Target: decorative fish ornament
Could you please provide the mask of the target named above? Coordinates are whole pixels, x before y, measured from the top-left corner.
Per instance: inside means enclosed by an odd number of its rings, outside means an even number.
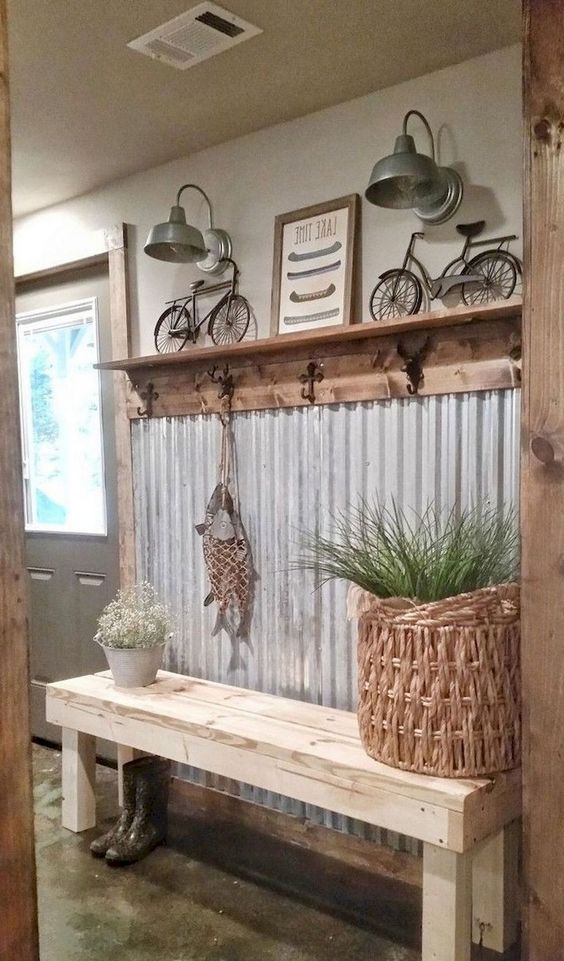
[[[210,582],[211,590],[203,602],[206,607],[214,601],[218,604],[217,620],[212,635],[216,635],[223,629],[230,638],[233,650],[229,670],[245,665],[240,654],[240,645],[243,641],[250,647],[246,634],[250,602],[252,573],[251,550],[227,485],[221,481],[213,492],[207,507],[204,523],[196,525],[196,531],[203,536],[203,551]]]

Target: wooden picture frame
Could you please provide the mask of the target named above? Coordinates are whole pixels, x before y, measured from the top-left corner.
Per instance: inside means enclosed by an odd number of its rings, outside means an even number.
[[[360,199],[358,194],[353,194],[279,215],[275,218],[271,322],[271,335],[318,329],[329,326],[347,326],[353,321],[354,277],[356,262]]]

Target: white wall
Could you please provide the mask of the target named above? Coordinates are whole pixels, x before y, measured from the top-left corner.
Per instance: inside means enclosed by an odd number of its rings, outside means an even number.
[[[261,131],[125,179],[100,190],[17,221],[14,236],[16,275],[87,255],[99,245],[100,229],[122,221],[132,224],[132,278],[133,352],[152,353],[152,329],[165,301],[183,293],[198,272],[193,266],[163,264],[145,256],[142,249],[150,224],[165,220],[179,184],[194,180],[207,190],[215,207],[215,224],[231,232],[235,258],[241,269],[241,290],[254,307],[260,336],[269,331],[274,217],[279,213],[354,192],[363,194],[374,160],[391,151],[405,111],[416,107],[426,114],[434,131],[439,131],[439,159],[444,164],[453,164],[463,174],[466,197],[455,219],[442,226],[426,229],[430,244],[422,243],[419,252],[430,268],[437,270],[460,249],[454,222],[485,218],[489,232],[521,232],[521,74],[520,47],[513,46],[317,113]],[[362,318],[368,320],[367,301],[380,271],[400,262],[411,231],[421,227],[412,212],[377,209],[362,200]],[[188,218],[204,225],[203,212],[195,192],[185,194]],[[425,151],[425,134],[414,125],[413,131]],[[520,253],[520,241],[511,248]]]

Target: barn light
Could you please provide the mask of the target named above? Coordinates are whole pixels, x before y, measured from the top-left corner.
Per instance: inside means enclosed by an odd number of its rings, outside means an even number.
[[[435,148],[433,135],[429,124],[423,114],[416,110],[410,110],[404,117],[402,134],[396,138],[394,153],[376,162],[365,195],[367,200],[378,206],[397,209],[412,208],[420,219],[430,224],[439,224],[449,219],[459,207],[463,194],[463,185],[460,176],[453,168],[438,166],[435,159]],[[431,157],[417,152],[414,139],[407,131],[407,124],[411,116],[417,116],[423,123],[428,133],[431,145]]]
[[[178,191],[175,204],[171,209],[168,221],[156,225],[151,228],[144,249],[147,255],[159,260],[176,263],[195,262],[201,270],[210,273],[221,273],[226,267],[226,259],[231,256],[231,240],[226,231],[214,228],[211,203],[206,193],[196,184],[185,184]],[[198,191],[206,202],[208,210],[208,228],[202,233],[198,228],[187,223],[185,209],[180,204],[181,193],[189,188]]]

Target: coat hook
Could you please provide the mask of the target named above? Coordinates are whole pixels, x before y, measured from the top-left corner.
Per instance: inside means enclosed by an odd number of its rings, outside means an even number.
[[[306,400],[312,405],[315,401],[315,383],[319,383],[324,379],[324,375],[318,364],[312,361],[307,366],[306,372],[300,374],[298,379],[304,386],[301,391],[301,397]]]
[[[215,383],[219,385],[218,395],[218,399],[227,398],[230,407],[234,393],[234,386],[233,377],[228,364],[226,364],[221,375],[216,373],[217,367],[215,364],[207,373],[211,380]]]
[[[509,359],[511,366],[515,373],[515,380],[518,386],[521,384],[521,372],[522,350],[522,345],[520,339],[515,339],[511,344],[509,352]]]
[[[397,346],[397,352],[405,363],[401,369],[407,376],[407,390],[410,395],[414,395],[418,394],[419,388],[424,380],[424,372],[422,366],[422,362],[428,354],[431,344],[431,338],[428,336],[425,342],[417,351],[409,352],[400,341]]]
[[[137,413],[139,417],[151,417],[153,413],[153,402],[159,398],[159,394],[154,389],[154,385],[152,382],[148,382],[144,390],[138,392],[141,400],[145,401],[145,408],[137,407]]]

